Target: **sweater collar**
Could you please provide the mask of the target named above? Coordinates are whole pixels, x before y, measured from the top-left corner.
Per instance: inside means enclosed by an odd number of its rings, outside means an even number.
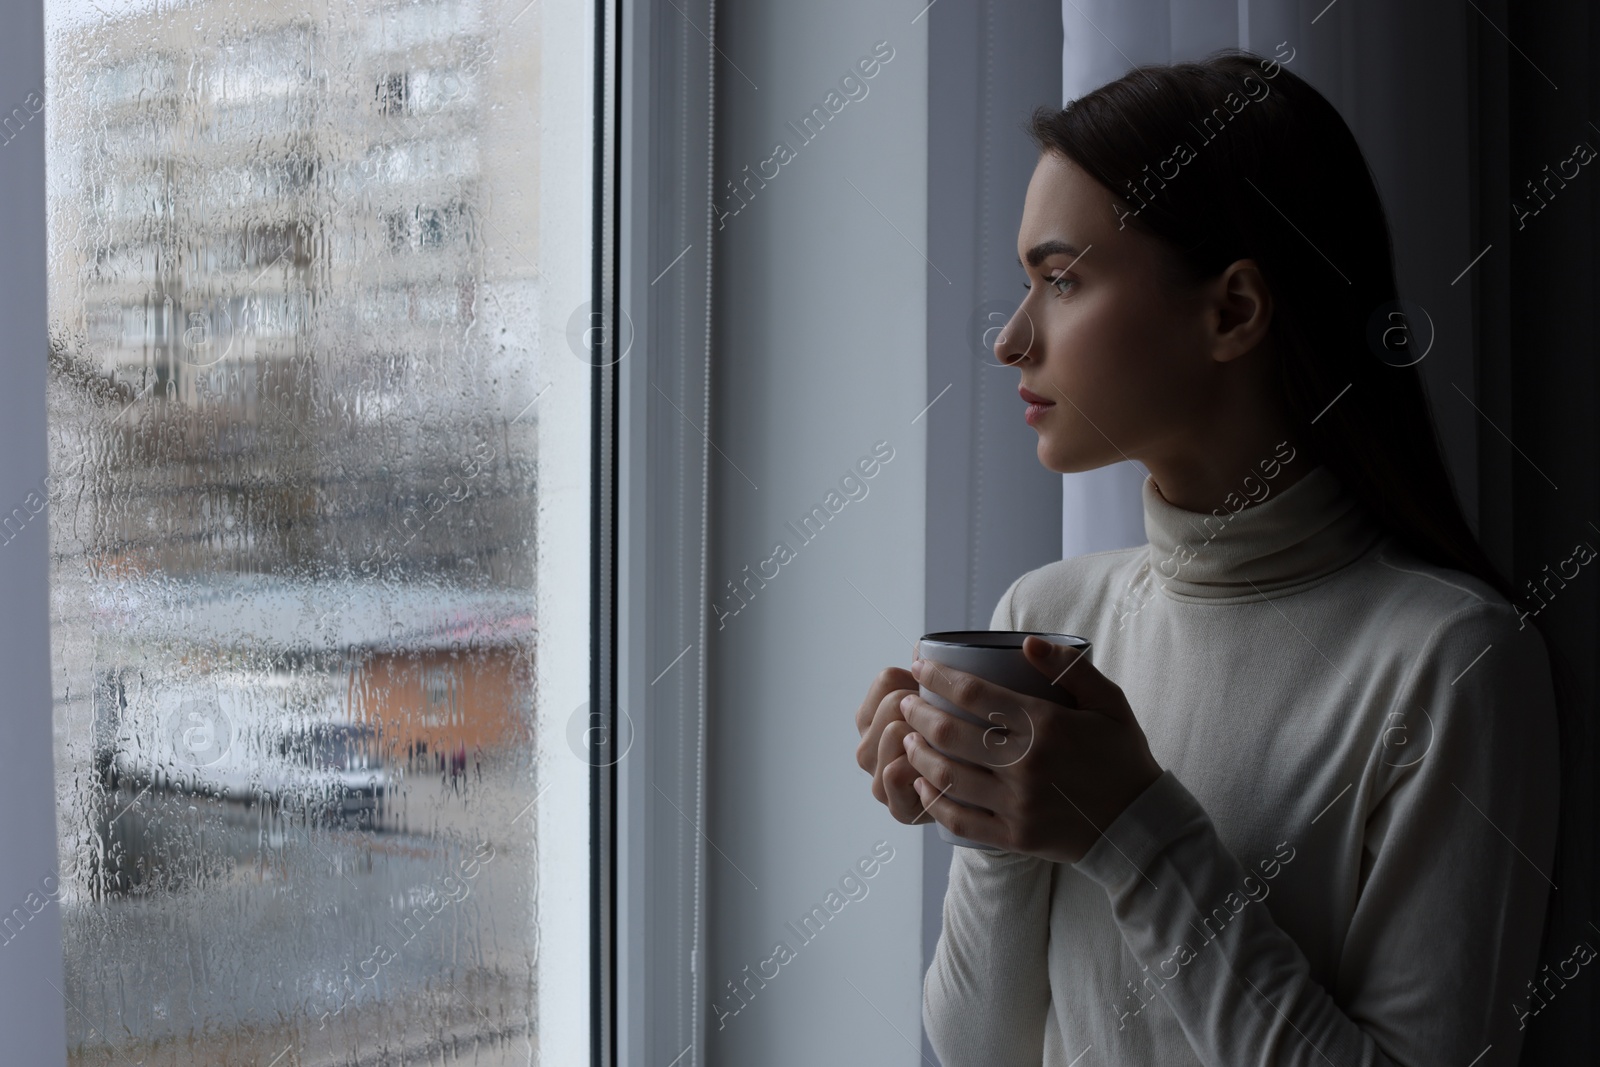
[[[1230,496],[1227,505],[1210,514],[1181,509],[1163,498],[1150,475],[1142,483],[1144,518],[1152,576],[1166,593],[1178,599],[1258,598],[1261,594],[1287,591],[1318,580],[1359,557],[1385,534],[1382,528],[1326,465],[1318,465],[1296,482],[1279,491],[1267,479],[1255,479],[1269,490],[1262,502],[1232,510],[1247,499],[1242,492]]]

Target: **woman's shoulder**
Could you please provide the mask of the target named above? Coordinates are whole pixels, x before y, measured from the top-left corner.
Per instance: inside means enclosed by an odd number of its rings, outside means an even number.
[[[1047,629],[1060,624],[1061,620],[1091,615],[1120,595],[1131,573],[1136,571],[1148,560],[1149,544],[1140,545],[1079,555],[1052,562],[1025,572],[1012,582],[996,608],[996,622],[1002,624],[1008,617],[1014,629]]]
[[[1361,630],[1379,636],[1371,647],[1406,665],[1429,660],[1435,669],[1465,670],[1474,665],[1493,671],[1496,661],[1522,669],[1541,661],[1548,663],[1548,651],[1543,636],[1532,620],[1539,606],[1513,603],[1487,582],[1472,574],[1426,561],[1389,538],[1369,558],[1359,583]],[[1483,655],[1492,648],[1497,650],[1492,656]]]
[[[1373,709],[1383,711],[1383,721],[1372,726],[1383,750],[1426,737],[1421,750],[1433,762],[1463,776],[1477,773],[1491,758],[1498,774],[1518,763],[1537,775],[1559,774],[1559,718],[1552,653],[1527,606],[1513,602],[1486,582],[1465,572],[1425,561],[1389,539],[1370,560],[1363,597],[1369,602],[1364,617],[1349,620],[1366,658],[1360,669],[1386,698]],[[1415,761],[1388,762],[1381,762],[1395,782]]]
[[[1483,629],[1493,631],[1531,629],[1521,617],[1528,612],[1505,598],[1496,588],[1477,576],[1422,559],[1390,537],[1368,559],[1363,578],[1363,597],[1380,620],[1398,629],[1431,634],[1443,627]]]

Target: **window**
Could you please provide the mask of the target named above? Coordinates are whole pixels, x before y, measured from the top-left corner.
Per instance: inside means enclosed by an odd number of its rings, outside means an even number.
[[[385,115],[403,114],[408,108],[410,98],[409,85],[409,75],[405,72],[385,74],[379,80],[376,94],[379,113]]]
[[[57,815],[69,1063],[179,1065],[378,1062],[583,1063],[589,1059],[591,924],[590,866],[592,761],[576,758],[566,729],[590,696],[592,353],[568,344],[568,320],[594,292],[594,94],[570,89],[594,78],[596,8],[487,0],[352,0],[335,11],[310,0],[93,5],[47,0],[50,538]]]

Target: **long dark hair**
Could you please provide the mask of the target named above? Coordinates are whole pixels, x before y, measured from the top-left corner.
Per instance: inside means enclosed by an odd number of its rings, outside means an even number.
[[[1354,136],[1335,108],[1314,87],[1279,64],[1243,50],[1227,48],[1199,62],[1141,66],[1059,108],[1035,109],[1027,129],[1041,150],[1068,158],[1119,198],[1118,219],[1170,246],[1177,270],[1197,282],[1246,257],[1258,263],[1274,297],[1271,331],[1284,409],[1295,444],[1305,443],[1403,547],[1428,562],[1475,576],[1513,603],[1516,592],[1473,535],[1455,493],[1414,356],[1409,322],[1398,296],[1390,231],[1376,184]],[[1575,679],[1547,630],[1539,627],[1552,667],[1560,723],[1563,793],[1575,778]]]

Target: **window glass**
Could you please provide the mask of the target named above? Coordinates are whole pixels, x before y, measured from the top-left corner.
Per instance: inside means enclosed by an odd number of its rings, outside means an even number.
[[[588,575],[588,368],[567,346],[568,320],[589,277],[590,186],[568,180],[554,211],[544,165],[588,174],[588,93],[565,88],[559,117],[550,112],[546,59],[592,50],[592,27],[519,0],[203,0],[182,4],[48,0],[52,638],[69,1060],[75,1064],[540,1063],[540,992],[551,983],[587,985],[586,961],[544,962],[540,941],[587,926],[586,900],[548,909],[546,883],[586,884],[586,837],[586,767],[541,722],[565,720],[589,671],[582,656],[541,654],[551,633],[587,635],[587,608],[548,620],[547,574]],[[535,800],[563,790],[557,821]]]

